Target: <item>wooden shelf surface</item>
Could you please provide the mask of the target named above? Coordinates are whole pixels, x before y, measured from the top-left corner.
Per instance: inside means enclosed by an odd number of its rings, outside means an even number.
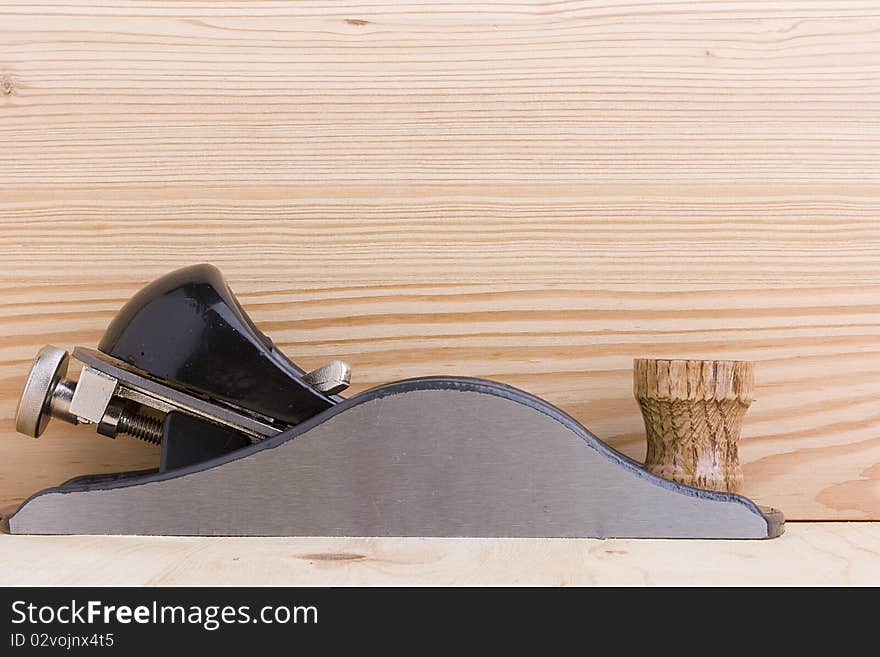
[[[853,523],[789,523],[782,538],[767,541],[675,540],[356,538],[246,538],[91,536],[24,536],[0,535],[0,585],[210,585],[348,586],[357,585],[880,585],[880,523]]]

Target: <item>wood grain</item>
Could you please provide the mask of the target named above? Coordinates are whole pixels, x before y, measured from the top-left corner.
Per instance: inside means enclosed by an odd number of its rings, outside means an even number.
[[[343,538],[77,537],[0,536],[0,585],[111,586],[207,586],[221,584],[227,586],[504,585],[640,585],[663,586],[692,585],[762,586],[783,585],[880,585],[880,523],[802,523],[788,525],[782,538],[762,541],[684,540]]]
[[[880,518],[880,157],[880,7],[871,2],[626,2],[619,0],[556,2],[166,2],[6,2],[0,10],[0,500],[9,504],[74,474],[154,464],[156,452],[131,440],[101,440],[75,427],[52,429],[36,443],[13,433],[11,418],[30,359],[44,343],[93,346],[116,310],[139,286],[176,266],[209,260],[222,268],[254,319],[307,369],[336,356],[353,363],[355,391],[399,377],[451,373],[497,378],[548,398],[629,455],[644,456],[643,426],[630,388],[633,357],[740,359],[756,361],[756,397],[743,428],[744,492],[785,511],[789,518]]]
[[[699,488],[728,492],[740,492],[744,475],[739,460],[738,446],[744,417],[753,399],[754,389],[754,364],[747,361],[635,359],[633,365],[633,390],[645,423],[647,445],[644,465],[647,470],[662,477]]]

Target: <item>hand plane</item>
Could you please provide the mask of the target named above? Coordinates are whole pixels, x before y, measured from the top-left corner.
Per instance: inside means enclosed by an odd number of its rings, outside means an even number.
[[[738,495],[698,489],[662,479],[600,440],[566,413],[538,397],[504,384],[475,378],[445,376],[398,380],[344,399],[340,394],[349,384],[350,368],[340,360],[308,373],[291,361],[255,326],[215,267],[202,264],[173,272],[149,284],[122,307],[95,349],[76,347],[71,355],[83,365],[77,382],[67,377],[69,353],[48,345],[37,354],[15,415],[18,432],[40,437],[51,418],[88,426],[102,436],[129,435],[160,445],[159,464],[152,470],[78,477],[30,496],[7,520],[11,533],[74,534],[317,536],[634,537],[769,538],[782,533],[783,515]]]

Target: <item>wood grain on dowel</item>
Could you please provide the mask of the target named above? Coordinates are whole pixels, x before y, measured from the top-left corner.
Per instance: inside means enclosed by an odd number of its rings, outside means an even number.
[[[753,363],[737,361],[636,359],[634,363],[634,393],[645,421],[647,444],[645,468],[659,476],[695,487],[728,492],[737,492],[742,488],[743,476],[738,453],[738,445],[744,415],[752,401],[754,382]]]
[[[207,260],[218,265],[255,320],[281,348],[310,370],[337,356],[354,365],[353,391],[401,377],[451,373],[495,378],[542,395],[636,460],[644,457],[644,427],[631,391],[632,357],[755,360],[761,373],[740,444],[746,494],[795,518],[880,518],[880,88],[880,6],[862,1],[568,2],[513,0],[502,5],[439,1],[309,2],[21,2],[0,5],[0,504],[12,503],[75,474],[154,466],[157,452],[135,441],[102,439],[78,427],[52,427],[38,442],[14,434],[11,417],[30,362],[42,344],[94,346],[116,310],[142,285],[175,267]]]

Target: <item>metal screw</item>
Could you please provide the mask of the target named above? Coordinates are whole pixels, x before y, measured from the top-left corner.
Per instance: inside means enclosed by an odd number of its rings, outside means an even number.
[[[32,437],[39,437],[45,430],[51,416],[72,424],[80,424],[80,418],[69,410],[78,383],[65,378],[68,370],[70,356],[66,351],[50,345],[42,348],[35,359],[21,396],[16,413],[16,431]],[[110,403],[97,426],[98,432],[113,438],[118,434],[127,434],[154,444],[161,443],[163,433],[161,420],[135,412],[130,408],[117,403]]]
[[[135,414],[123,411],[118,423],[118,432],[122,434],[126,434],[156,445],[161,444],[163,436],[163,425],[161,421],[144,415]]]
[[[133,412],[132,409],[119,403],[113,402],[107,406],[102,418],[97,425],[97,432],[108,437],[114,438],[119,434],[126,434],[153,444],[160,444],[163,436],[163,423],[158,419],[146,415]]]

